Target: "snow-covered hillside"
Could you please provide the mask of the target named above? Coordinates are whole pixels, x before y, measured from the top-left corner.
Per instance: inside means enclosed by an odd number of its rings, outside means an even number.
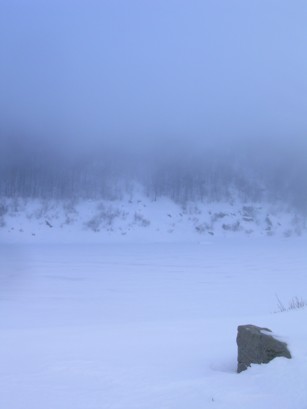
[[[151,200],[144,195],[140,194],[132,198],[128,197],[119,201],[93,200],[74,201],[28,200],[2,200],[0,208],[0,235],[6,240],[28,240],[36,242],[59,240],[80,240],[87,238],[92,241],[107,239],[130,241],[130,240],[163,241],[201,240],[209,236],[278,236],[283,237],[300,236],[306,233],[307,223],[304,217],[292,209],[286,207],[264,203],[244,203],[240,202],[222,203],[188,202],[182,206],[166,198],[161,198],[156,201]]]

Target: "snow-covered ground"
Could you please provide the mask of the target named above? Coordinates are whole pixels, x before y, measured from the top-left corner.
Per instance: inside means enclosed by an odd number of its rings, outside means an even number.
[[[178,204],[167,198],[160,198],[153,202],[141,192],[138,194],[115,201],[99,200],[60,201],[40,200],[4,199],[0,200],[0,237],[6,242],[30,242],[34,243],[51,242],[57,243],[60,235],[61,241],[72,242],[88,240],[99,243],[103,240],[108,242],[165,241],[172,242],[177,241],[199,241],[212,236],[219,237],[295,237],[305,235],[307,231],[307,217],[282,204],[256,203],[247,203],[240,201],[218,202],[188,202],[184,204]]]
[[[295,296],[307,299],[307,241],[305,236],[300,238],[262,237],[221,237],[205,235],[198,240],[184,242],[144,243],[130,241],[114,243],[103,241],[89,244],[86,234],[82,244],[80,240],[69,243],[58,234],[58,243],[48,244],[26,239],[10,243],[3,228],[0,249],[0,364],[0,409],[181,409],[220,408],[307,409],[307,308],[275,313],[278,309],[276,295],[286,304]],[[255,365],[240,374],[236,374],[236,325],[248,323],[268,327],[289,344],[293,359],[279,358],[266,365]]]

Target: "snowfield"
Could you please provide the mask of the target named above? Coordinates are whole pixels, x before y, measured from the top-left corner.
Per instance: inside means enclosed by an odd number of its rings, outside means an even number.
[[[287,305],[294,296],[306,299],[307,277],[307,238],[247,237],[227,238],[207,237],[197,241],[166,243],[106,242],[80,242],[80,236],[68,243],[58,235],[58,244],[43,244],[32,240],[8,243],[2,233],[0,249],[1,292],[0,297],[1,346],[0,351],[0,408],[11,409],[183,409],[218,408],[307,409],[307,309],[303,308],[280,313],[277,304],[276,295]],[[238,325],[248,323],[271,328],[280,338],[288,343],[293,359],[278,358],[266,365],[255,365],[240,374],[236,374],[236,330]]]

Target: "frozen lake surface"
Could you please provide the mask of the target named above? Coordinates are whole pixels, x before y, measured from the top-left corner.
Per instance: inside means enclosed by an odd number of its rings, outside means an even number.
[[[307,300],[307,242],[306,238],[214,239],[202,243],[116,244],[0,244],[0,318],[1,322],[0,375],[0,407],[10,409],[89,409],[120,408],[124,409],[227,408],[280,408],[302,409],[307,407],[307,349],[306,308],[277,314],[276,294],[286,305],[295,295]],[[267,365],[254,366],[244,373],[236,374],[236,325],[249,323],[269,327],[289,344],[293,360],[277,359]]]

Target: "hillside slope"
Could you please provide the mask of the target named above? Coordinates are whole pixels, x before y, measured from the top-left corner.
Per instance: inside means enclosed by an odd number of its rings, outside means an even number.
[[[306,233],[307,226],[306,218],[293,210],[281,205],[262,203],[223,202],[213,203],[189,202],[181,206],[167,198],[163,198],[153,201],[140,194],[132,198],[128,197],[117,201],[95,200],[71,201],[23,200],[2,200],[0,210],[0,231],[1,239],[7,241],[14,240],[46,241],[60,240],[77,241],[85,239],[94,240],[120,240],[172,241],[201,240],[207,237],[242,236],[276,236],[283,237],[300,236]]]

